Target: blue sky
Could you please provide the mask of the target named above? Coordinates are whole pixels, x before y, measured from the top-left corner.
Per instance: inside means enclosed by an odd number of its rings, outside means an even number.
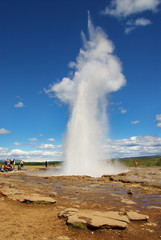
[[[115,0],[111,1],[99,0],[68,1],[48,0],[34,1],[26,0],[8,1],[2,0],[0,4],[0,108],[0,159],[11,158],[40,161],[61,159],[63,152],[63,141],[69,116],[68,106],[62,103],[58,99],[49,97],[46,90],[63,78],[70,75],[69,63],[76,60],[82,46],[81,31],[87,35],[87,14],[89,10],[94,25],[101,27],[115,46],[115,55],[120,59],[123,69],[123,73],[126,79],[126,85],[120,90],[111,94],[107,97],[109,102],[107,110],[110,128],[108,139],[104,146],[104,150],[112,149],[114,157],[137,156],[146,155],[161,154],[161,50],[160,46],[161,38],[160,24],[161,20],[161,0],[153,0],[146,1],[140,0]]]

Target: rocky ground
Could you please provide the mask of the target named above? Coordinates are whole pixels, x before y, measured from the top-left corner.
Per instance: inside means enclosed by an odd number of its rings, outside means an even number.
[[[101,178],[94,178],[86,176],[49,176],[43,177],[37,174],[40,169],[25,167],[23,171],[17,171],[5,173],[0,173],[0,214],[1,218],[0,229],[0,240],[86,240],[90,239],[103,240],[152,240],[157,240],[161,238],[161,168],[133,168],[129,172],[115,176],[109,175],[102,176]]]

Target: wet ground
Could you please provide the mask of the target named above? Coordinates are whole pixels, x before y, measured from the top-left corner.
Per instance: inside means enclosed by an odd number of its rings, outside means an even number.
[[[23,171],[11,173],[0,174],[0,187],[11,184],[13,188],[22,189],[29,194],[31,192],[40,193],[46,196],[53,196],[58,202],[54,205],[44,205],[23,204],[12,201],[8,201],[6,197],[0,195],[0,214],[6,214],[3,208],[10,207],[11,204],[15,210],[10,216],[17,225],[15,226],[20,226],[19,220],[21,220],[26,227],[23,234],[18,227],[11,228],[11,221],[10,217],[7,221],[7,216],[2,215],[6,221],[4,225],[0,225],[0,232],[9,224],[13,233],[17,228],[17,232],[13,237],[11,233],[0,239],[20,239],[34,240],[61,239],[60,237],[64,236],[64,239],[86,239],[108,239],[128,240],[141,239],[154,240],[161,239],[161,168],[142,168],[132,169],[129,172],[115,176],[104,176],[100,178],[94,178],[86,176],[47,176],[47,171],[40,171],[45,173],[43,177],[37,174],[40,170],[27,168]],[[138,225],[138,223],[133,223],[125,230],[112,230],[102,229],[95,231],[75,229],[71,226],[67,226],[63,220],[59,220],[57,216],[60,210],[68,207],[73,207],[81,209],[87,209],[103,211],[107,211],[111,210],[116,211],[125,211],[134,210],[149,215],[149,223],[144,222]],[[38,218],[40,218],[45,215],[45,220],[50,222],[50,230],[46,225],[48,233],[43,228],[43,221],[39,222]],[[30,217],[36,220],[29,229],[27,226]],[[37,223],[41,229],[41,234],[35,234],[34,231],[37,231]],[[25,211],[29,206],[32,211],[30,214]],[[26,219],[24,222],[22,211],[24,211],[26,215]]]

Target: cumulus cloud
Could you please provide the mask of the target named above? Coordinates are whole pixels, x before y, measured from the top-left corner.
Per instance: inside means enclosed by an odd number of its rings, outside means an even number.
[[[22,143],[18,142],[14,142],[13,145],[17,146],[24,145]]]
[[[157,128],[161,128],[161,114],[157,114],[156,117],[157,125],[156,126]]]
[[[145,26],[151,24],[151,21],[149,19],[141,17],[142,18],[137,18],[134,23],[136,26]]]
[[[138,18],[134,20],[132,19],[127,21],[126,25],[128,26],[125,28],[125,33],[129,34],[127,33],[129,33],[137,27],[141,27],[146,26],[152,24],[152,23],[149,19],[141,17],[142,18]]]
[[[46,140],[49,142],[54,142],[56,140],[54,138],[50,138]]]
[[[58,149],[62,148],[62,145],[58,145],[48,144],[41,144],[39,147],[39,149]]]
[[[40,140],[36,138],[29,138],[28,141],[35,142]]]
[[[106,6],[105,10],[102,11],[102,14],[106,15],[110,15],[120,19],[120,16],[122,20],[131,17],[131,15],[138,14],[140,14],[146,11],[150,11],[154,13],[156,13],[161,2],[161,0],[112,0],[109,5]],[[139,18],[127,20],[126,24],[125,33],[127,34],[134,30],[137,27],[141,27],[146,26],[152,24],[151,20],[148,19],[143,17],[141,17]]]
[[[111,15],[117,17],[126,17],[132,14],[140,13],[145,11],[149,11],[156,12],[158,9],[158,7],[161,2],[160,0],[120,0],[112,0],[108,6],[106,6],[105,10],[101,12],[105,15]]]
[[[58,161],[62,160],[63,153],[60,151],[44,151],[40,150],[36,151],[26,151],[18,149],[13,149],[11,150],[7,148],[4,148],[0,147],[0,153],[1,159],[12,158],[14,158],[18,160],[23,159],[25,161]]]
[[[136,120],[134,121],[129,122],[133,125],[135,125],[141,122],[138,120]]]
[[[105,145],[102,146],[104,150],[105,154],[106,152],[108,157],[110,151],[113,157],[113,158],[134,157],[153,155],[160,155],[161,153],[161,138],[160,138],[156,136],[148,135],[146,136],[134,136],[129,138],[113,140],[112,139],[108,139]],[[64,154],[61,150],[62,146],[60,145],[56,146],[51,144],[42,144],[40,149],[41,150],[31,151],[26,151],[18,149],[14,149],[10,150],[10,149],[4,147],[0,147],[0,153],[1,159],[12,158],[18,159],[22,159],[25,161],[53,161],[62,160]],[[46,149],[48,151],[43,151]],[[51,151],[48,150],[50,149]]]
[[[121,107],[120,106],[119,110],[121,114],[126,114],[127,112],[127,110],[125,108]]]
[[[8,151],[8,148],[0,147],[0,155],[2,155]]]
[[[156,116],[156,120],[159,121],[161,121],[161,114],[157,114]]]
[[[45,135],[41,133],[41,134],[38,135],[42,137]]]
[[[24,103],[21,101],[18,102],[18,103],[13,106],[17,108],[21,108],[25,107]]]
[[[11,133],[10,131],[4,128],[1,128],[0,131],[0,135],[3,135]]]
[[[158,122],[157,124],[157,128],[161,128],[161,122]]]
[[[108,152],[111,151],[113,157],[117,158],[126,157],[134,157],[150,155],[154,155],[161,154],[161,138],[154,136],[148,135],[146,136],[134,136],[126,139],[114,140],[107,140],[107,144],[103,146],[104,150]]]

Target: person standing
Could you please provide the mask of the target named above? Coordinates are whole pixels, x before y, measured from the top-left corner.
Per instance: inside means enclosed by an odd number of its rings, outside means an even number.
[[[48,162],[46,160],[45,162],[45,167],[47,167],[48,166]]]
[[[24,165],[24,163],[21,159],[20,165],[21,169]]]

